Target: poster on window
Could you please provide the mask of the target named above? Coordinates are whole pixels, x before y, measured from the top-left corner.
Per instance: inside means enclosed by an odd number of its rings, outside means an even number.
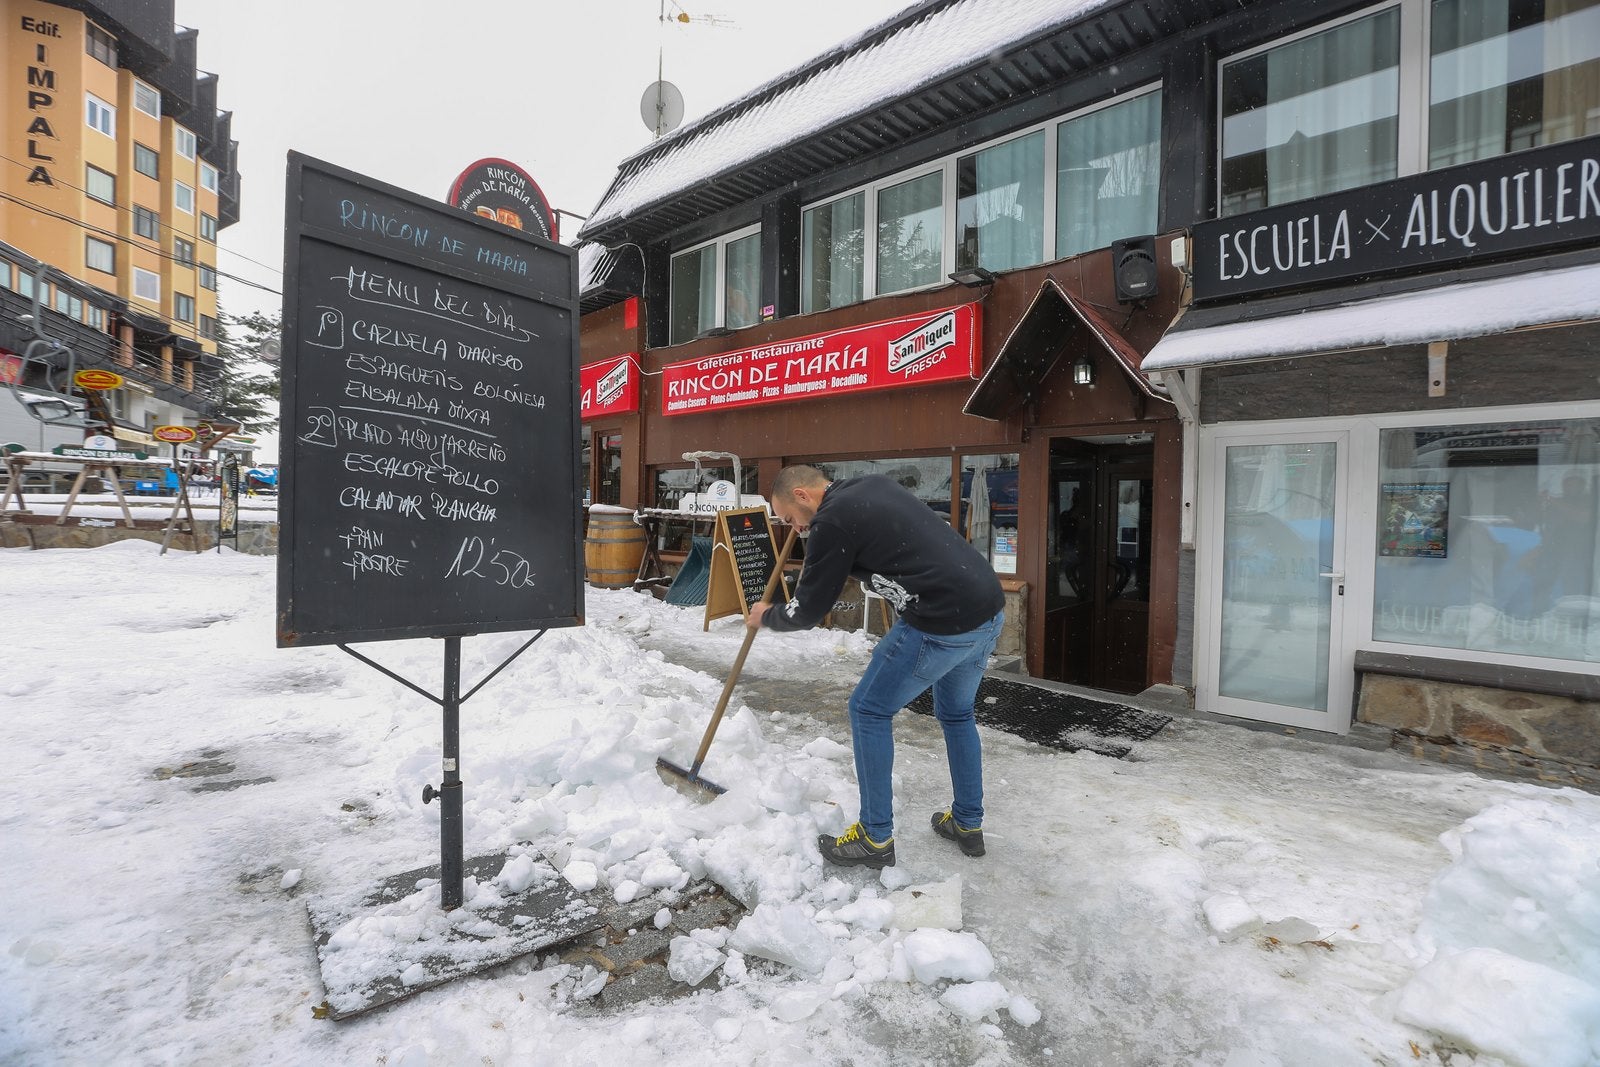
[[[1382,488],[1379,555],[1394,557],[1446,558],[1448,545],[1449,483],[1383,483]]]

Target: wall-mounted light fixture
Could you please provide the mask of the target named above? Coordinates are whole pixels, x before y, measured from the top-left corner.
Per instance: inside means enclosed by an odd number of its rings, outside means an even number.
[[[997,275],[989,269],[979,266],[953,271],[947,276],[953,281],[965,286],[975,288],[988,285],[993,285],[997,279]]]
[[[1087,354],[1081,354],[1073,364],[1073,383],[1079,385],[1093,385],[1095,378],[1095,365]]]

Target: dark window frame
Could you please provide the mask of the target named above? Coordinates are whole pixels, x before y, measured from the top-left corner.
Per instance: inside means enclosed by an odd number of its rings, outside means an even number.
[[[160,214],[142,206],[135,205],[133,209],[134,214],[133,223],[134,232],[137,236],[156,241],[160,240]]]
[[[114,275],[116,271],[116,245],[112,242],[106,241],[91,235],[85,235],[85,262],[86,268]],[[97,245],[110,250],[110,267],[101,267],[92,262],[88,251]]]
[[[118,66],[117,38],[92,22],[86,20],[85,49],[87,54],[114,69]]]
[[[160,180],[160,156],[159,152],[139,142],[135,142],[133,159],[135,171],[153,179]],[[146,153],[153,162],[151,170],[147,170],[140,166],[141,160],[141,153]]]
[[[91,199],[104,204],[115,206],[117,177],[114,173],[106,171],[92,164],[85,163],[85,184],[84,191]],[[110,182],[111,190],[109,199],[96,194],[91,187],[91,175],[98,175]]]

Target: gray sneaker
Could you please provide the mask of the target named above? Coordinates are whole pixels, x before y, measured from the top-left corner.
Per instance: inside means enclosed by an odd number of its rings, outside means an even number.
[[[841,836],[819,835],[818,846],[823,857],[827,862],[841,866],[859,865],[877,869],[895,865],[896,861],[893,838],[881,843],[872,842],[859,822],[851,825]]]
[[[984,856],[986,850],[981,827],[964,828],[957,823],[950,810],[933,813],[932,820],[932,827],[937,834],[955,842],[967,856],[976,857]]]

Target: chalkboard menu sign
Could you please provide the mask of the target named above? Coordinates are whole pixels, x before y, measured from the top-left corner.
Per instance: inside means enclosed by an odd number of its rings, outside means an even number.
[[[705,623],[730,614],[743,614],[764,597],[766,586],[777,565],[778,555],[766,508],[718,511],[714,534]],[[786,600],[787,593],[780,582],[774,596]]]
[[[295,153],[289,153],[287,187],[277,643],[280,647],[549,628],[582,622],[576,255],[572,249],[485,222],[445,205]]]
[[[765,509],[753,509],[724,517],[732,556],[739,579],[743,599],[747,607],[760,601],[776,563],[776,551]]]

